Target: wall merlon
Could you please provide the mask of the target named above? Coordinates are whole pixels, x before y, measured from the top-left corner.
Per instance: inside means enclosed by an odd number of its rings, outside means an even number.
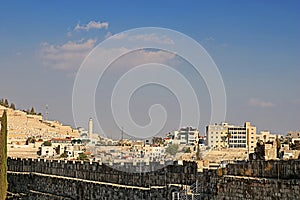
[[[68,161],[48,160],[9,158],[7,163],[9,172],[8,179],[10,183],[10,192],[21,192],[33,190],[45,195],[52,194],[59,196],[63,199],[73,198],[78,199],[166,199],[170,199],[170,185],[179,185],[176,189],[180,190],[180,185],[192,185],[197,181],[203,198],[214,199],[277,199],[297,199],[300,192],[300,160],[294,160],[284,161],[280,160],[260,161],[243,162],[235,164],[230,164],[223,168],[219,168],[216,170],[209,170],[205,169],[202,173],[197,173],[197,164],[193,162],[183,162],[183,165],[178,165],[175,161],[174,165],[168,165],[156,171],[137,173],[131,173],[117,170],[111,166],[105,164],[94,162]],[[44,197],[40,195],[37,199]],[[131,167],[138,167],[132,164]]]

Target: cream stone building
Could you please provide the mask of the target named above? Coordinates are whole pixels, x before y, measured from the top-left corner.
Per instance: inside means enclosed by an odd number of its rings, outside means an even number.
[[[256,137],[258,142],[260,140],[264,142],[272,142],[276,141],[276,137],[280,137],[278,138],[282,137],[281,135],[271,134],[270,131],[260,131],[260,132]]]
[[[206,137],[207,145],[212,148],[242,148],[247,149],[250,153],[254,152],[254,149],[256,145],[256,127],[250,124],[252,123],[248,122],[245,122],[244,126],[239,126],[231,125],[227,123],[216,124],[212,125],[208,125],[206,128]]]

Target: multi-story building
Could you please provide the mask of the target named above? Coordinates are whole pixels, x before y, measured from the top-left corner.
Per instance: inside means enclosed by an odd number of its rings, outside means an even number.
[[[212,148],[222,148],[228,147],[228,140],[227,136],[228,130],[228,123],[223,123],[219,124],[209,125],[206,127],[206,145]]]
[[[277,136],[279,138],[281,138],[281,135],[271,134],[270,131],[260,131],[259,135],[258,133],[256,137],[257,139],[257,141],[263,141],[264,143],[268,142],[272,142],[276,141]]]
[[[250,124],[252,123],[249,122],[245,122],[244,126],[240,126],[230,125],[227,123],[223,123],[219,124],[209,125],[206,127],[207,145],[212,148],[223,148],[227,147],[232,148],[244,148],[248,149],[249,152],[253,152],[256,145],[256,127]]]
[[[292,131],[288,132],[288,133],[286,137],[290,143],[294,144],[296,143],[300,143],[300,132]]]
[[[287,137],[292,138],[300,138],[300,130],[299,132],[295,131],[290,131],[289,133],[288,131]]]
[[[196,128],[190,127],[184,127],[176,131],[172,132],[167,135],[168,143],[177,144],[191,145],[195,145],[197,142],[199,136],[199,132]]]

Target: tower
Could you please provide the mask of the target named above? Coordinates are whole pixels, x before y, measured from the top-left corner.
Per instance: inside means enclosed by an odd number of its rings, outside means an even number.
[[[91,138],[92,137],[93,129],[93,123],[92,118],[90,118],[88,124],[88,137]]]
[[[45,119],[48,120],[48,113],[49,115],[48,108],[48,104],[46,104],[46,108]]]

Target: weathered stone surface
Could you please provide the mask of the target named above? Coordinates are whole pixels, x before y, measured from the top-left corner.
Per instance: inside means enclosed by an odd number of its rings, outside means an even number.
[[[29,199],[126,199],[171,199],[172,192],[177,191],[184,185],[191,185],[197,181],[198,191],[202,199],[262,199],[266,200],[270,199],[299,199],[300,187],[300,160],[286,161],[256,161],[230,165],[225,168],[216,170],[204,170],[203,173],[197,173],[197,164],[186,161],[183,166],[178,165],[168,166],[160,170],[154,172],[137,174],[122,172],[108,166],[96,163],[64,162],[38,160],[8,159],[8,168],[10,172],[8,173],[9,191],[13,193],[27,193]]]

